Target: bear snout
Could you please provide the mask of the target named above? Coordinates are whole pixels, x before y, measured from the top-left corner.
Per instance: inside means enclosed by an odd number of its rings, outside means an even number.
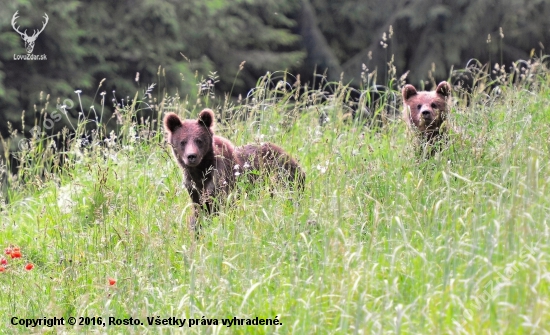
[[[189,154],[188,156],[187,154],[187,159],[191,164],[195,163],[197,159],[197,155],[195,154]]]
[[[189,167],[194,167],[198,166],[201,162],[202,161],[202,157],[198,151],[196,150],[185,150],[182,156],[185,165]]]
[[[424,119],[429,119],[433,118],[431,116],[431,111],[429,109],[425,109],[421,111],[421,114]]]

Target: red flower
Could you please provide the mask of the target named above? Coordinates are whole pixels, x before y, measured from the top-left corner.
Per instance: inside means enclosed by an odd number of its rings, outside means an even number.
[[[21,252],[19,250],[15,250],[15,248],[11,253],[10,255],[12,259],[15,258],[21,258],[22,256]]]
[[[34,265],[32,263],[28,263],[25,267],[26,270],[29,271],[33,269]]]
[[[0,260],[0,264],[3,265],[7,265],[7,259],[3,258]]]
[[[0,266],[0,273],[5,271],[6,270],[4,266]]]
[[[109,281],[109,285],[112,286],[116,284],[116,280],[112,278],[109,278],[108,281]]]
[[[8,247],[7,249],[6,247],[4,251],[6,255],[10,255],[12,252],[12,248]]]

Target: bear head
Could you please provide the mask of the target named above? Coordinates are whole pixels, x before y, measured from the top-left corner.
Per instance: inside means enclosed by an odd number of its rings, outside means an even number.
[[[418,92],[414,86],[409,84],[405,85],[402,91],[404,107],[404,118],[407,123],[412,124],[421,132],[429,132],[438,131],[447,117],[448,109],[448,99],[451,93],[451,87],[447,82],[443,81],[437,87],[435,91],[422,91]]]
[[[164,128],[167,134],[167,141],[171,146],[175,157],[179,164],[184,168],[192,168],[198,166],[206,155],[213,153],[214,119],[214,112],[209,109],[205,109],[199,113],[198,119],[194,120],[181,120],[176,114],[171,112],[166,114],[164,118]]]

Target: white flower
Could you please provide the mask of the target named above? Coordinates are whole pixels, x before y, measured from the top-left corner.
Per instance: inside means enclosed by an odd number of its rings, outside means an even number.
[[[75,90],[76,95],[77,94],[81,94],[83,92],[80,90]]]
[[[250,167],[250,165],[248,162],[244,162],[246,163],[242,166],[246,169]]]
[[[238,172],[235,172],[234,175],[236,176],[238,176],[242,173]]]
[[[236,164],[233,169],[236,170],[240,169],[240,165],[238,164]]]

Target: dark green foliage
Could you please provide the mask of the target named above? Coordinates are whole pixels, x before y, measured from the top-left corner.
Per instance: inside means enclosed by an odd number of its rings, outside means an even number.
[[[204,2],[195,0],[181,4],[179,9],[182,26],[182,36],[185,41],[186,51],[185,55],[191,59],[201,61],[194,67],[204,75],[211,71],[216,71],[221,79],[219,90],[226,92],[231,91],[235,79],[235,92],[242,93],[255,86],[257,78],[262,75],[268,70],[295,70],[300,66],[305,54],[300,50],[298,45],[299,37],[291,32],[291,28],[295,26],[295,21],[287,17],[287,13],[295,12],[299,7],[291,1],[247,1],[241,0],[231,1]],[[246,62],[242,73],[236,78],[239,67],[243,61]]]
[[[517,59],[528,59],[533,48],[539,54],[543,45],[550,45],[550,2],[543,1],[496,0],[492,1],[472,0],[453,1],[445,0],[403,1],[399,0],[381,1],[346,1],[345,5],[337,5],[325,0],[312,0],[320,14],[328,19],[319,21],[328,23],[321,27],[326,34],[329,44],[335,48],[348,79],[358,80],[358,74],[365,63],[371,70],[377,68],[382,75],[392,58],[398,75],[410,70],[409,81],[416,83],[432,76],[440,80],[447,79],[451,68],[463,68],[471,58],[479,59],[483,64],[488,62],[504,64],[508,67]],[[389,38],[390,25],[394,34]],[[334,27],[342,27],[350,27],[347,29],[339,29]],[[388,44],[385,49],[381,42]],[[382,40],[386,32],[386,41]],[[490,42],[487,35],[491,35]]]
[[[195,97],[199,92],[198,82],[209,77],[217,78],[216,90],[234,95],[246,93],[266,71],[286,70],[302,74],[302,82],[309,81],[316,64],[319,73],[329,67],[328,80],[339,80],[341,70],[345,72],[345,82],[359,87],[364,63],[370,70],[378,69],[378,84],[388,85],[388,62],[397,77],[410,69],[408,81],[416,83],[434,76],[437,80],[448,79],[451,67],[462,68],[470,58],[478,58],[481,62],[502,63],[509,65],[513,60],[529,58],[531,50],[539,51],[543,45],[550,45],[550,5],[548,1],[506,0],[484,1],[479,0],[443,1],[438,0],[406,1],[400,0],[348,1],[306,0],[297,1],[259,0],[178,1],[174,0],[79,1],[12,0],[0,7],[0,125],[10,122],[15,129],[22,129],[21,111],[26,110],[24,117],[26,131],[55,109],[58,98],[76,100],[75,89],[82,89],[83,109],[86,113],[93,102],[100,103],[98,93],[106,91],[106,108],[111,110],[112,99],[128,101],[138,91],[141,95],[151,83],[158,83],[152,96],[160,101],[165,94]],[[34,54],[47,54],[47,61],[14,61],[13,54],[25,54],[22,40],[11,28],[11,18],[17,9],[20,16],[18,22],[24,30],[38,28],[45,12],[51,17],[47,27],[37,40]],[[3,138],[9,136],[7,127],[0,126]],[[139,71],[139,81],[134,80]]]
[[[269,1],[187,1],[165,0],[107,1],[32,1],[16,0],[0,9],[0,111],[0,123],[11,122],[15,129],[22,130],[21,111],[25,110],[25,127],[27,131],[46,114],[55,110],[57,98],[78,101],[75,90],[82,90],[83,108],[85,115],[94,101],[97,105],[101,100],[97,93],[106,92],[106,105],[110,109],[114,97],[120,102],[134,96],[136,91],[142,92],[152,83],[158,83],[154,96],[161,99],[164,94],[197,95],[197,82],[216,70],[223,79],[219,87],[222,91],[230,91],[242,61],[247,61],[244,69],[237,79],[235,84],[237,92],[245,92],[267,68],[295,70],[305,55],[297,45],[299,37],[289,30],[296,24],[284,14],[296,10],[297,5],[291,2]],[[40,26],[41,16],[46,12],[50,19],[46,29],[37,39],[34,54],[46,54],[47,61],[29,61],[13,60],[14,54],[25,54],[24,43],[11,27],[11,18],[17,9],[19,13],[18,25],[29,31]],[[2,137],[9,136],[6,128],[2,127]],[[73,112],[74,117],[80,109],[79,105]],[[51,102],[46,106],[46,94]],[[134,80],[139,71],[139,81]],[[41,100],[39,92],[45,92]]]

